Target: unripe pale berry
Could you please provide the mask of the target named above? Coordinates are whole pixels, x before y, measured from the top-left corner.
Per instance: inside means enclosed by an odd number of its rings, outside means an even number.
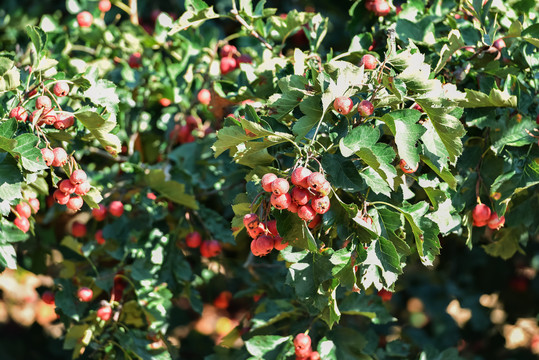
[[[313,210],[319,214],[323,214],[327,212],[329,210],[330,206],[330,201],[328,197],[329,196],[321,196],[323,197],[318,197],[312,200],[311,205],[313,209]]]
[[[99,208],[96,208],[92,209],[92,215],[96,221],[103,221],[106,217],[107,210],[106,208],[103,204],[99,204]]]
[[[44,96],[39,96],[36,100],[36,109],[46,108],[50,108],[52,107],[52,103],[50,98],[48,96],[42,95]]]
[[[208,258],[216,256],[220,254],[221,252],[221,247],[220,243],[216,240],[214,239],[210,239],[212,240],[207,240],[203,241],[200,247],[200,252],[202,256]]]
[[[53,90],[53,92],[56,96],[61,97],[68,95],[70,88],[68,83],[64,81],[59,81],[54,85]]]
[[[119,217],[123,214],[124,210],[124,206],[122,202],[120,201],[114,201],[109,204],[108,212],[113,216],[118,217]]]
[[[40,203],[38,199],[36,198],[30,198],[28,201],[33,213],[35,213],[34,214],[38,212],[40,208]]]
[[[105,243],[105,238],[103,236],[103,230],[101,229],[97,231],[96,232],[94,236],[97,243],[97,244],[102,245]]]
[[[67,162],[68,156],[66,152],[63,148],[59,147],[55,147],[52,151],[54,155],[54,159],[52,163],[53,166],[57,167],[65,165]]]
[[[67,208],[71,210],[76,211],[80,210],[83,205],[83,200],[81,196],[77,195],[70,197],[70,198],[66,204]]]
[[[101,12],[108,12],[111,8],[111,2],[108,0],[102,0],[98,2],[98,7]]]
[[[28,118],[28,114],[24,108],[20,106],[17,106],[10,111],[9,116],[10,118],[14,118],[18,121],[25,122]]]
[[[289,190],[289,184],[287,180],[283,178],[276,178],[271,184],[271,189],[273,194],[276,195],[280,195],[288,192]]]
[[[313,220],[316,215],[316,213],[312,207],[311,205],[307,204],[308,205],[299,206],[298,209],[297,214],[302,220],[309,221]]]
[[[63,179],[58,185],[58,189],[64,193],[67,194],[72,194],[75,192],[76,186],[67,179]]]
[[[343,96],[339,97],[337,97],[334,101],[333,106],[335,110],[341,114],[346,115],[352,110],[353,106],[353,102],[351,98]]]
[[[87,232],[87,228],[86,225],[77,221],[74,221],[71,228],[71,234],[75,237],[83,237],[85,236]]]
[[[66,205],[70,198],[70,195],[65,193],[58,189],[53,193],[53,197],[56,202],[61,205]]]
[[[106,305],[108,306],[103,306],[98,309],[96,314],[98,318],[103,319],[101,320],[108,321],[111,317],[112,313],[112,309],[111,306]]]
[[[291,192],[291,196],[293,201],[294,202],[298,205],[304,205],[308,203],[309,199],[309,191],[303,188],[298,187],[294,187]]]
[[[263,189],[267,192],[272,192],[271,186],[272,186],[273,181],[277,179],[277,177],[275,174],[271,173],[267,173],[262,177],[261,181],[261,185]]]
[[[31,216],[31,208],[29,204],[25,202],[22,202],[18,204],[15,209],[19,215],[19,216],[23,217],[28,218]]]
[[[72,184],[76,185],[81,183],[87,180],[87,175],[84,170],[80,169],[76,169],[78,170],[74,170],[71,175],[69,180],[70,180]]]
[[[372,70],[376,68],[378,60],[377,62],[377,60],[374,56],[370,54],[367,54],[362,57],[362,58],[359,65],[363,65],[365,69],[367,69]]]
[[[223,57],[220,62],[220,66],[221,74],[225,75],[237,68],[237,60],[231,57]]]
[[[372,103],[370,101],[366,100],[362,100],[359,104],[358,107],[358,111],[361,116],[364,117],[372,115],[374,111],[374,107]]]
[[[202,104],[207,105],[209,105],[211,100],[211,94],[209,90],[207,89],[202,89],[198,92],[197,97],[198,101]]]
[[[93,21],[93,16],[90,12],[86,11],[83,11],[78,14],[77,15],[77,21],[80,27],[90,27]]]
[[[285,193],[280,195],[276,195],[273,193],[270,198],[271,203],[275,208],[280,210],[284,210],[288,208],[292,202],[292,201],[291,197],[289,193]]]
[[[291,181],[293,185],[299,186],[303,188],[308,188],[307,178],[312,172],[312,171],[304,167],[298,167],[292,172],[291,177]]]
[[[314,172],[307,178],[307,182],[309,186],[309,188],[313,189],[314,191],[318,191],[326,181],[327,181],[322,173],[318,172]]]
[[[89,191],[90,191],[91,187],[90,183],[87,181],[85,181],[75,186],[75,194],[82,196],[86,195]]]
[[[15,226],[25,233],[29,231],[30,225],[28,218],[24,217],[18,217],[13,220]]]
[[[256,228],[259,224],[259,219],[257,215],[253,213],[249,213],[251,214],[246,214],[243,218],[243,224],[244,224],[246,228],[251,229],[251,230]]]
[[[91,301],[93,296],[93,292],[90,288],[86,287],[80,287],[82,288],[78,289],[77,295],[79,300],[82,302],[87,302]]]
[[[186,245],[191,248],[197,248],[201,245],[202,241],[202,239],[200,233],[196,231],[189,233],[186,237]]]

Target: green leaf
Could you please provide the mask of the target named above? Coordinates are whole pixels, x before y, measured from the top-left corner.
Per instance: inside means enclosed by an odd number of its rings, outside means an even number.
[[[296,141],[299,142],[315,127],[324,115],[321,104],[321,98],[318,94],[317,96],[309,96],[303,99],[299,106],[304,115],[298,120],[294,124],[292,128],[293,131],[296,136]]]
[[[276,212],[274,215],[277,221],[277,228],[279,233],[283,239],[295,247],[302,249],[306,249],[312,252],[316,252],[318,248],[316,243],[304,221],[298,218],[296,214],[286,211],[284,212]]]
[[[487,245],[481,245],[487,254],[507,260],[513,256],[517,251],[524,253],[519,244],[519,234],[512,229],[506,228],[498,231],[495,236],[495,241]]]
[[[11,201],[22,198],[21,190],[24,179],[20,171],[14,158],[10,156],[6,153],[0,153],[0,178],[2,181],[0,185],[0,200]]]
[[[257,335],[246,341],[245,345],[247,350],[251,355],[256,356],[260,358],[265,357],[266,353],[270,352],[272,350],[276,349],[279,345],[292,340],[290,336],[284,337],[279,336],[275,335]]]
[[[91,85],[88,89],[84,91],[84,96],[91,100],[94,104],[99,105],[104,107],[111,113],[116,114],[118,110],[118,104],[120,100],[116,91],[116,85],[112,82],[107,80],[101,79],[96,80],[89,78]]]
[[[201,219],[204,219],[204,224],[206,229],[212,234],[213,238],[218,239],[222,242],[227,243],[234,244],[234,238],[230,229],[230,225],[228,221],[223,218],[220,214],[213,210],[209,208],[205,207],[200,207],[199,212]]]
[[[92,110],[84,110],[79,112],[75,112],[74,115],[90,132],[100,143],[106,151],[115,156],[121,151],[121,140],[115,135],[110,133],[116,126],[116,117],[111,113],[107,120]]]
[[[16,254],[15,250],[13,246],[9,244],[0,244],[0,269],[3,269],[2,270],[6,268],[16,270],[17,268]]]
[[[20,84],[20,71],[13,65],[10,69],[3,73],[0,77],[0,93],[16,89]],[[0,57],[0,59],[6,59],[1,57]]]
[[[353,162],[337,154],[325,154],[322,158],[322,165],[331,183],[335,188],[339,188],[347,192],[358,192],[361,190],[361,186],[363,182],[361,177]]]
[[[36,172],[48,168],[45,163],[43,159],[41,151],[36,147],[38,139],[35,135],[28,133],[16,136],[17,146],[11,152],[20,156],[20,161],[22,166],[27,170],[32,172]]]
[[[448,40],[449,44],[444,44],[440,52],[440,58],[436,67],[433,71],[435,74],[439,72],[444,68],[446,63],[448,62],[455,52],[464,46],[465,44],[463,40],[459,31],[453,28],[448,35]]]
[[[193,0],[189,2],[192,6],[185,11],[180,17],[175,25],[171,29],[168,34],[169,36],[186,29],[190,27],[196,28],[201,25],[207,20],[218,18],[221,17],[213,10],[213,6],[209,7],[205,6],[204,2],[200,0]]]
[[[36,50],[37,57],[39,58],[39,54],[40,55],[42,50],[44,49],[47,42],[47,34],[40,28],[36,26],[28,25],[26,27],[26,31],[28,36],[32,42]]]
[[[515,95],[511,95],[507,92],[492,88],[488,95],[479,91],[474,90],[470,89],[465,89],[466,95],[465,99],[459,101],[458,105],[465,108],[488,107],[510,107],[517,108],[517,98]]]
[[[368,296],[363,293],[356,294],[355,292],[346,296],[340,305],[341,313],[349,315],[359,315],[367,317],[375,324],[384,324],[392,322],[397,320],[389,313],[387,308],[382,303],[381,299],[375,295]]]
[[[399,38],[407,43],[410,39],[418,43],[423,43],[428,45],[432,45],[437,41],[434,37],[435,30],[433,21],[433,17],[425,17],[419,21],[415,21],[413,22],[403,18],[398,18],[395,29]]]
[[[415,146],[417,142],[426,131],[425,127],[417,123],[422,114],[418,111],[413,109],[405,109],[391,112],[384,115],[382,119],[386,124],[394,135],[398,151],[399,157],[405,160],[412,168],[416,168],[419,161],[419,148]]]
[[[179,204],[195,210],[198,209],[198,205],[194,196],[185,193],[185,185],[173,180],[165,180],[165,173],[161,170],[150,170],[150,173],[145,174],[144,179],[148,186],[158,192],[163,196]]]
[[[439,230],[438,226],[430,219],[424,216],[427,212],[428,208],[428,204],[423,201],[412,205],[410,205],[399,209],[404,215],[410,226],[414,235],[417,250],[421,260],[424,265],[432,265],[434,260],[435,256],[439,254],[439,250],[441,246],[438,238]]]

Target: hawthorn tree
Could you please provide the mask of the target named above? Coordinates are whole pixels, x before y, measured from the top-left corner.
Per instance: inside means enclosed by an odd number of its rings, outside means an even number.
[[[264,1],[219,1],[214,8],[201,0],[186,0],[180,17],[158,11],[147,18],[137,2],[66,1],[65,11],[44,14],[30,24],[17,13],[3,22],[13,30],[2,34],[8,47],[0,55],[0,262],[6,275],[14,271],[48,275],[54,282],[32,288],[55,315],[45,325],[61,324],[64,357],[167,359],[171,358],[246,359],[455,358],[477,356],[529,356],[539,352],[539,327],[517,322],[537,316],[537,212],[539,174],[537,78],[539,35],[534,4],[484,1],[387,2],[383,0],[352,2],[337,38],[325,13],[267,8]],[[479,332],[503,327],[503,332],[526,328],[528,338],[513,350],[508,334],[505,346],[486,350],[473,342]],[[508,287],[460,272],[454,267],[481,275],[486,268],[512,274]],[[506,306],[512,317],[507,324],[492,314]],[[467,328],[464,307],[473,309],[472,326]],[[505,298],[510,292],[530,295],[519,299]],[[493,334],[482,341],[496,343]]]

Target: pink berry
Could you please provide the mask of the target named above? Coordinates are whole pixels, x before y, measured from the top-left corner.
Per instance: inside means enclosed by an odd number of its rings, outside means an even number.
[[[75,192],[76,186],[70,181],[66,179],[64,180],[62,180],[58,185],[58,189],[64,193],[67,194],[72,194]]]
[[[202,89],[198,92],[197,97],[198,101],[202,104],[205,105],[209,105],[211,100],[211,94],[209,90],[207,89]]]
[[[308,223],[308,227],[311,229],[313,229],[321,222],[322,218],[320,215],[321,214],[316,214],[314,218]]]
[[[18,204],[15,209],[19,215],[19,216],[23,217],[28,218],[31,216],[31,208],[29,204],[25,202],[22,202]]]
[[[280,210],[284,210],[288,208],[292,202],[292,201],[291,197],[289,193],[285,193],[280,195],[276,195],[273,193],[270,198],[271,203],[275,208]]]
[[[309,191],[303,188],[298,187],[294,187],[291,192],[291,196],[294,203],[298,205],[303,205],[307,204],[310,198],[309,197]]]
[[[66,204],[67,208],[71,210],[76,211],[80,210],[83,205],[83,200],[81,196],[76,195],[72,197],[71,197]]]
[[[299,186],[306,189],[308,188],[307,178],[312,172],[308,169],[302,166],[298,167],[292,172],[291,177],[291,181],[293,185]]]
[[[99,204],[99,208],[93,208],[92,211],[92,215],[96,221],[103,221],[106,217],[107,210],[105,206],[101,204]]]
[[[251,246],[251,250],[254,256],[264,256],[270,253],[271,251],[274,247],[274,241],[273,237],[266,235],[261,235],[252,241]]]
[[[91,301],[93,296],[93,292],[90,288],[86,287],[82,287],[78,290],[77,294],[78,298],[81,302],[87,302]]]
[[[381,17],[387,16],[390,12],[390,5],[384,0],[378,0],[380,1],[375,1],[374,4],[372,11],[376,16],[383,16]]]
[[[98,4],[98,9],[102,12],[108,12],[111,8],[111,2],[108,0],[100,0]]]
[[[472,216],[474,224],[474,226],[484,226],[489,221],[491,214],[491,210],[487,205],[483,204],[477,204],[472,212]]]
[[[293,343],[296,348],[303,349],[310,348],[311,346],[311,340],[310,336],[304,333],[299,333],[294,339]]]
[[[97,231],[96,231],[95,235],[95,239],[97,243],[97,244],[102,245],[105,243],[105,238],[103,236],[103,230],[101,229]]]
[[[40,208],[40,203],[38,199],[36,198],[31,198],[27,201],[29,201],[29,204],[32,209],[32,211],[34,214],[38,212]]]
[[[29,231],[30,225],[28,218],[24,217],[18,217],[14,219],[14,225],[18,228],[25,233]]]
[[[323,196],[329,195],[329,194],[331,191],[331,184],[328,182],[330,181],[324,181],[317,190],[318,193]]]
[[[195,231],[190,233],[186,236],[186,245],[191,248],[197,248],[201,245],[202,241],[202,238],[199,232]]]
[[[362,57],[362,58],[359,65],[363,65],[365,69],[367,69],[372,70],[376,68],[378,60],[372,55],[371,54],[367,54]]]
[[[287,180],[283,178],[277,178],[271,183],[271,187],[272,193],[276,195],[280,195],[288,192],[289,190],[289,184]]]
[[[71,229],[71,234],[75,237],[84,237],[87,233],[87,228],[85,224],[76,221],[74,222],[73,223]]]
[[[224,58],[227,57],[235,55],[237,51],[237,49],[236,47],[232,45],[226,44],[220,50],[220,57]]]
[[[361,116],[364,117],[372,115],[374,111],[374,107],[372,103],[370,101],[366,100],[362,100],[359,104],[358,107],[358,111]]]
[[[123,214],[124,210],[124,206],[122,202],[120,201],[114,201],[110,203],[108,210],[111,215],[116,217],[120,217]]]
[[[87,180],[87,175],[84,170],[80,169],[76,169],[78,170],[74,170],[71,175],[69,180],[70,180],[72,184],[77,185]]]
[[[260,235],[265,233],[266,231],[266,229],[263,223],[259,223],[259,224],[257,227],[252,229],[246,228],[248,233],[250,237],[254,239],[258,237]]]
[[[259,223],[259,219],[257,215],[253,213],[249,213],[251,214],[246,214],[243,218],[243,224],[244,224],[246,228],[251,229],[258,227]]]
[[[52,163],[53,166],[57,167],[65,165],[67,162],[68,156],[66,152],[63,148],[59,147],[55,147],[52,151],[54,155],[54,159]]]
[[[210,239],[212,240],[207,240],[203,241],[200,247],[200,252],[202,256],[207,258],[214,257],[220,254],[221,252],[221,247],[220,243],[216,240],[214,239]]]
[[[297,213],[298,209],[298,205],[294,202],[292,201],[288,207],[287,210],[293,213]]]
[[[274,243],[273,245],[276,250],[280,251],[287,247],[290,244],[287,242],[283,243],[283,239],[281,237],[277,236],[275,236],[274,239]]]
[[[221,74],[225,75],[237,68],[237,60],[231,57],[223,57],[220,62],[220,66]]]
[[[44,109],[50,108],[52,107],[52,103],[50,98],[48,96],[42,95],[44,96],[39,96],[36,100],[36,109],[37,109],[46,108]]]
[[[237,59],[237,64],[244,63],[252,64],[252,57],[247,54],[241,54]]]
[[[61,205],[66,205],[70,198],[70,195],[65,193],[58,189],[53,193],[53,197],[56,202]]]
[[[107,321],[111,318],[112,312],[112,310],[111,306],[106,305],[99,308],[96,313],[97,317],[103,320],[103,321]]]
[[[267,192],[272,192],[271,186],[272,186],[273,181],[277,179],[277,177],[275,174],[271,173],[267,173],[262,177],[261,181],[261,185],[263,189]]]
[[[399,163],[399,166],[403,172],[408,174],[413,173],[417,170],[419,165],[418,165],[414,168],[410,167],[406,162],[404,159],[401,159]]]
[[[28,114],[24,108],[20,106],[17,106],[10,111],[9,116],[11,118],[15,118],[17,121],[24,122],[28,119]]]
[[[492,212],[491,217],[490,215],[489,219],[487,223],[487,226],[491,229],[497,230],[504,226],[505,222],[505,217],[503,216],[499,217],[497,213],[496,212]]]
[[[337,97],[334,101],[333,106],[335,110],[341,114],[346,115],[352,110],[353,106],[353,102],[351,98],[343,96],[339,97]]]
[[[75,194],[82,196],[86,195],[89,191],[90,191],[91,187],[90,183],[87,181],[85,181],[75,186]]]
[[[59,97],[63,97],[67,95],[68,95],[70,89],[69,84],[65,81],[59,81],[54,85],[53,90],[54,94]]]
[[[63,130],[68,128],[74,125],[75,120],[73,114],[69,113],[57,113],[56,117],[56,121],[53,124],[55,128],[59,130]]]
[[[327,212],[329,210],[330,206],[330,201],[328,196],[321,196],[323,197],[318,197],[312,200],[311,205],[313,209],[313,210],[319,214],[323,214]]]
[[[503,39],[504,38],[501,38],[494,41],[493,46],[500,51],[504,48],[506,47],[506,45]]]
[[[90,12],[86,11],[83,11],[78,14],[77,15],[77,21],[80,27],[90,27],[93,21],[93,16]]]
[[[306,205],[300,206],[299,205],[297,214],[302,220],[309,221],[313,220],[316,215],[316,213],[312,207],[312,206],[308,204]]]
[[[314,191],[318,191],[326,181],[327,181],[322,173],[318,172],[314,172],[307,178],[307,182],[309,186],[309,188],[313,189]]]
[[[279,236],[278,230],[277,229],[276,220],[271,220],[266,223],[266,226],[269,232],[274,236]]]
[[[51,166],[54,160],[54,158],[55,156],[53,151],[47,148],[42,148],[41,151],[43,158],[43,159],[47,166]]]
[[[46,108],[41,115],[40,120],[37,125],[41,126],[43,123],[47,125],[53,125],[56,123],[57,119],[57,113],[53,110],[49,108]]]

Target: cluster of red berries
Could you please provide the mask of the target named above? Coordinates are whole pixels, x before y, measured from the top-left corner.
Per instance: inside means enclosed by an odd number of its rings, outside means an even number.
[[[18,227],[22,231],[25,233],[29,230],[30,226],[29,220],[28,220],[32,213],[36,214],[39,210],[40,206],[39,200],[35,198],[31,198],[26,202],[22,201],[15,206],[15,211],[18,216],[14,220],[14,225]]]
[[[68,209],[75,211],[79,211],[83,204],[83,200],[81,196],[83,196],[87,194],[91,187],[90,183],[88,182],[86,173],[81,168],[73,171],[69,179],[65,179],[59,182],[57,190],[53,193],[53,197],[56,202],[61,205],[66,205]]]
[[[9,116],[21,122],[25,122],[28,120],[31,122],[35,122],[36,126],[50,125],[60,130],[66,129],[74,125],[75,120],[73,114],[68,112],[54,110],[51,98],[45,94],[37,97],[35,104],[35,110],[29,115],[26,109],[20,105],[11,110]],[[64,97],[68,95],[70,89],[69,84],[65,81],[57,81],[53,87],[53,94],[58,97]]]
[[[505,222],[505,217],[503,216],[499,217],[497,213],[492,211],[487,205],[483,204],[479,204],[475,206],[472,212],[473,226],[480,227],[487,225],[490,229],[497,230],[504,226]]]
[[[310,222],[308,227],[313,228],[320,222],[320,214],[326,213],[330,207],[330,201],[328,195],[331,190],[331,186],[322,173],[318,172],[312,172],[308,169],[304,167],[298,167],[291,173],[291,181],[294,186],[291,190],[287,180],[283,178],[278,178],[274,173],[267,173],[262,178],[261,183],[264,190],[272,193],[270,200],[273,207],[280,210],[287,210],[296,214],[303,220]]]
[[[222,250],[221,245],[218,240],[213,239],[207,240],[203,240],[201,235],[198,231],[195,231],[188,233],[185,239],[186,245],[190,248],[200,248],[200,252],[203,257],[208,258],[214,257],[220,254]]]
[[[239,63],[252,63],[252,59],[249,55],[245,54],[240,54],[235,46],[227,44],[220,49],[219,55],[221,56],[220,65],[221,74],[225,75],[239,67]]]
[[[333,105],[334,109],[341,114],[345,115],[349,114],[352,110],[354,106],[352,99],[345,96],[335,98]],[[366,117],[372,115],[374,112],[374,106],[370,101],[366,100],[362,100],[358,105],[357,110],[362,117]]]
[[[389,3],[385,0],[367,0],[365,4],[365,6],[367,10],[372,12],[377,16],[387,16],[390,12],[390,7]]]
[[[316,351],[312,351],[311,343],[311,339],[309,335],[304,333],[300,333],[295,337],[293,342],[295,349],[296,360],[320,360],[320,354]]]
[[[270,253],[274,249],[279,251],[282,250],[288,246],[288,242],[284,243],[282,238],[279,234],[277,228],[276,220],[271,220],[265,223],[261,222],[256,214],[251,213],[244,216],[243,221],[249,235],[253,239],[250,246],[253,255],[258,256],[264,256]]]
[[[176,124],[170,133],[170,139],[180,144],[189,143],[195,141],[195,136],[193,135],[193,131],[201,128],[202,120],[198,117],[192,115],[188,115],[185,119],[185,124]]]
[[[78,289],[77,294],[79,301],[84,302],[90,302],[93,298],[93,290],[87,287],[82,287]],[[97,317],[104,321],[108,321],[111,317],[112,313],[112,309],[110,305],[106,304],[107,305],[102,305],[97,311],[96,313]]]
[[[121,217],[124,211],[124,206],[121,201],[115,200],[110,203],[108,209],[102,204],[99,204],[99,207],[92,209],[92,215],[95,220],[99,222],[106,220],[107,213],[115,217]],[[103,235],[103,231],[104,230],[100,229],[95,232],[94,238],[99,245],[103,245],[106,241]],[[85,236],[86,232],[86,227],[84,224],[84,232],[81,231],[78,236],[74,234],[74,226],[78,223],[74,222],[72,230],[72,234],[77,237],[80,237]]]

